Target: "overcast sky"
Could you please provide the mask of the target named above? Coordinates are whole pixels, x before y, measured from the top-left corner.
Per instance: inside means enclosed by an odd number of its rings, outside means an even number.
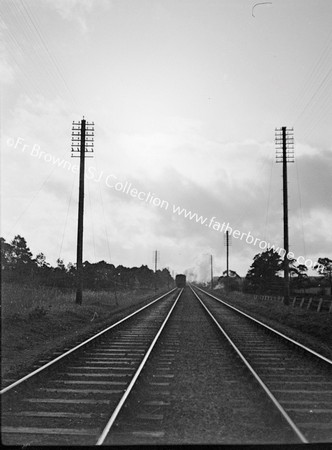
[[[209,254],[214,256],[214,272],[217,276],[226,268],[224,234],[211,225],[219,222],[277,246],[283,246],[281,165],[275,163],[275,127],[294,127],[295,163],[288,166],[289,184],[289,227],[290,249],[295,255],[316,261],[318,257],[332,257],[332,222],[331,181],[332,165],[331,138],[332,0],[276,0],[262,4],[247,0],[1,0],[1,147],[2,193],[1,234],[8,242],[17,234],[24,235],[33,254],[42,252],[53,266],[59,256],[67,264],[76,260],[78,177],[75,168],[79,160],[71,157],[71,125],[83,117],[95,123],[94,159],[87,159],[84,241],[84,259],[94,263],[101,260],[127,266],[153,265],[153,250],[160,251],[159,266],[181,273],[187,270],[203,279],[209,275]],[[230,252],[230,267],[244,277],[256,254],[263,252],[258,246],[233,237]],[[203,225],[173,212],[177,205],[207,219]],[[140,197],[116,190],[117,181],[136,190]]]

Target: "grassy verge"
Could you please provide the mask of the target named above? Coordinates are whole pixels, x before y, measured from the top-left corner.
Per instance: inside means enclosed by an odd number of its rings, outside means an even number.
[[[140,290],[117,293],[117,300],[113,293],[105,291],[85,291],[82,305],[75,305],[75,292],[68,292],[64,293],[57,289],[7,284],[3,284],[2,289],[2,303],[1,307],[2,325],[2,377],[17,379],[30,371],[34,365],[42,358],[57,350],[73,346],[78,341],[87,338],[107,325],[115,322],[139,306],[147,303],[153,298],[167,291]]]
[[[239,292],[233,292],[225,294],[223,290],[214,290],[204,289],[217,297],[244,311],[281,332],[331,359],[332,359],[332,314],[325,312],[308,311],[297,307],[287,306],[278,301],[268,300],[256,300],[250,295]]]

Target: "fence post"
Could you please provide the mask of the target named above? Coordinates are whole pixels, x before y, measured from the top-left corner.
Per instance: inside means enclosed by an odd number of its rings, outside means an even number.
[[[320,298],[319,301],[317,309],[317,312],[320,312],[323,301],[323,298]]]
[[[295,296],[292,303],[292,307],[295,307],[296,300],[296,296]]]
[[[310,297],[307,305],[307,310],[309,310],[312,302],[312,297]]]
[[[305,297],[303,297],[300,304],[300,308],[302,308],[305,300]]]

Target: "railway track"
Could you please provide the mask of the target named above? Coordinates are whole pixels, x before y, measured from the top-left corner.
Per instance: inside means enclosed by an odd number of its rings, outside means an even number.
[[[182,296],[149,361],[143,371],[143,378],[130,397],[126,406],[118,416],[111,431],[105,441],[106,445],[161,444],[254,444],[265,443],[292,444],[308,441],[299,428],[292,422],[279,404],[273,401],[270,391],[264,388],[243,360],[221,331],[218,320],[211,320],[211,305],[202,307],[207,301],[197,297],[187,288]],[[159,400],[154,402],[154,408],[147,410],[145,405],[157,395]],[[311,439],[320,442],[327,440],[322,435]]]
[[[243,362],[289,426],[297,437],[299,442],[305,443],[312,442],[332,442],[332,361],[277,331],[199,288],[194,288],[193,293],[233,347]]]
[[[25,377],[13,383],[2,390],[2,442],[7,445],[99,445],[103,443],[116,417],[126,401],[173,310],[182,292],[172,290],[93,337],[49,362]]]
[[[2,440],[5,444],[28,445],[91,445],[176,444],[236,444],[322,442],[332,442],[332,396],[331,361],[283,337],[203,291],[186,288],[167,294],[78,346],[29,376],[2,390]]]

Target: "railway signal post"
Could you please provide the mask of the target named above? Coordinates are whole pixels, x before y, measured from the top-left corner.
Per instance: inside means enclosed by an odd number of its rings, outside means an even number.
[[[289,262],[287,256],[289,252],[288,221],[288,196],[287,173],[287,163],[294,163],[294,143],[293,128],[282,127],[275,129],[276,157],[276,163],[282,163],[283,173],[283,220],[284,242],[284,248],[285,252],[284,261],[284,304],[288,305],[289,303],[290,290],[289,285]]]
[[[85,157],[94,157],[88,153],[93,153],[94,137],[94,122],[89,123],[85,120],[83,115],[83,119],[79,122],[73,122],[72,127],[72,140],[71,157],[80,157],[79,188],[78,217],[77,246],[77,279],[76,304],[82,305],[83,281],[83,230],[84,208],[84,188],[85,166]]]

